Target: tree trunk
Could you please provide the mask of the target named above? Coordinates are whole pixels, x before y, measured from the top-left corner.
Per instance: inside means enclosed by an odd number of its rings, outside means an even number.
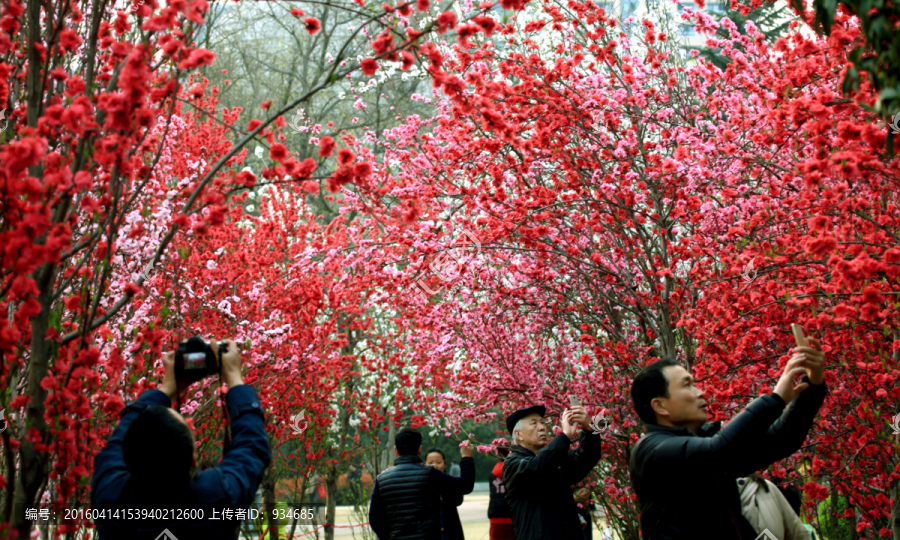
[[[295,504],[292,513],[299,511],[302,516],[306,513],[303,510],[308,500],[307,491],[309,484],[309,477],[305,476],[301,484],[300,493],[300,500],[299,504]],[[301,519],[292,519],[291,527],[287,538],[293,540],[296,529]],[[315,518],[311,521],[315,526]]]
[[[268,533],[270,540],[279,540],[280,534],[280,524],[279,520],[272,517],[276,508],[276,504],[275,489],[276,479],[271,466],[265,475],[262,483],[263,493],[263,498],[265,510],[269,525],[269,531]]]
[[[325,536],[326,540],[334,540],[334,528],[336,509],[336,497],[337,491],[338,469],[335,464],[331,464],[328,468],[328,472],[325,483],[327,496],[326,515],[325,519],[326,523],[325,529]]]
[[[891,518],[892,536],[893,540],[900,540],[900,499],[898,491],[898,486],[900,482],[894,481],[890,490],[890,496],[894,501],[891,513]]]
[[[34,428],[39,432],[41,443],[48,444],[48,426],[44,418],[47,391],[41,386],[41,382],[48,372],[51,353],[51,343],[44,338],[48,329],[51,310],[51,291],[54,280],[55,270],[52,265],[45,265],[36,277],[39,291],[38,301],[42,311],[31,319],[31,354],[27,394],[30,398],[26,408],[25,429]],[[20,471],[16,478],[12,521],[21,538],[30,538],[32,522],[25,519],[25,508],[34,506],[36,495],[45,478],[47,453],[36,451],[32,442],[23,437],[19,450]]]
[[[387,444],[381,455],[379,462],[380,469],[376,471],[376,476],[382,472],[393,462],[394,454],[393,449],[397,430],[396,429],[393,423],[391,423],[388,434]]]

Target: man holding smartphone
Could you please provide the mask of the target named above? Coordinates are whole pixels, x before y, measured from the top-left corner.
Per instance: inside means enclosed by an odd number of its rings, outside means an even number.
[[[759,396],[722,428],[719,422],[707,424],[707,403],[701,390],[695,386],[691,373],[674,360],[662,359],[644,368],[633,381],[632,390],[633,405],[648,431],[633,449],[631,457],[631,479],[641,510],[641,530],[644,539],[677,540],[753,540],[759,534],[742,515],[740,496],[736,479],[751,474],[793,454],[801,447],[827,394],[824,378],[824,353],[819,342],[811,338],[794,349],[772,394]],[[795,386],[794,378],[804,374],[802,382]]]
[[[516,540],[582,540],[583,534],[571,486],[584,479],[601,458],[602,442],[599,434],[592,434],[589,417],[585,409],[579,405],[564,411],[561,416],[562,433],[549,442],[547,436],[547,428],[542,421],[547,411],[544,406],[535,406],[515,411],[507,419],[507,428],[513,438],[513,445],[502,467],[503,483],[506,488],[506,498],[512,518],[513,534]],[[570,445],[580,441],[578,450],[570,451]]]

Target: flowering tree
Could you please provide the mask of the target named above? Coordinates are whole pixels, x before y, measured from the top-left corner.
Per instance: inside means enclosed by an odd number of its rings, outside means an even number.
[[[835,28],[839,34],[844,31],[848,22],[859,27],[852,41],[853,48],[847,57],[851,64],[843,75],[842,90],[846,93],[859,92],[862,73],[877,92],[877,99],[870,106],[887,121],[893,120],[900,111],[900,41],[892,31],[900,20],[900,6],[890,0],[871,6],[867,3],[856,0],[844,0],[837,2],[790,0],[791,9],[805,18],[817,32],[829,37]],[[887,148],[890,153],[894,152],[895,131],[891,131],[887,138]],[[762,3],[755,0],[749,4],[754,7]]]
[[[375,7],[353,2],[336,6],[359,18],[351,40],[363,35],[373,52],[357,63],[337,55],[331,74],[276,111],[264,101],[267,119],[240,119],[240,108],[218,109],[217,90],[189,72],[212,64],[215,54],[193,44],[209,6],[202,0],[167,5],[134,1],[127,12],[96,4],[24,4],[9,0],[0,13],[0,97],[11,119],[0,136],[0,187],[3,191],[0,323],[2,402],[13,422],[3,433],[2,530],[30,534],[23,510],[45,496],[57,503],[84,501],[91,462],[125,403],[160,377],[159,355],[193,333],[233,337],[246,348],[247,381],[258,385],[269,414],[276,462],[265,483],[266,503],[274,502],[274,480],[281,474],[324,471],[332,496],[341,465],[359,449],[360,437],[392,432],[404,418],[456,430],[467,417],[490,421],[527,402],[545,402],[558,413],[570,392],[609,421],[605,462],[588,483],[625,537],[638,539],[638,512],[627,475],[629,449],[640,433],[627,393],[632,375],[651,358],[673,355],[687,362],[707,391],[715,418],[727,418],[770,384],[789,355],[788,323],[800,322],[828,346],[830,396],[794,472],[773,468],[774,477],[802,476],[809,502],[847,500],[821,520],[849,522],[861,534],[900,538],[897,458],[887,424],[898,407],[898,215],[896,161],[881,153],[887,132],[866,112],[876,90],[863,80],[851,99],[839,95],[847,45],[860,37],[852,21],[841,20],[825,41],[795,33],[769,45],[749,22],[742,36],[728,19],[717,24],[703,13],[687,15],[703,33],[718,30],[726,37],[707,42],[731,60],[725,70],[677,56],[667,33],[647,19],[634,37],[592,2],[544,3],[513,24],[499,23],[490,1],[431,13],[429,1]],[[409,70],[419,57],[442,98],[437,118],[410,117],[395,130],[356,137],[327,125],[303,126],[314,155],[293,154],[285,143],[286,113],[356,70],[370,77],[392,63]],[[218,389],[207,380],[183,402],[207,463],[218,458]],[[258,169],[249,169],[245,145],[256,137],[267,150]],[[294,7],[290,12],[309,35],[322,29],[319,20]],[[428,33],[454,30],[455,43],[423,42]],[[520,12],[525,2],[501,0],[500,7]],[[301,436],[293,429],[302,410],[307,427]],[[242,212],[251,194],[258,216]],[[333,495],[325,519],[334,522]]]
[[[0,269],[0,368],[10,429],[3,430],[3,466],[0,481],[4,532],[28,537],[31,527],[24,510],[43,500],[62,504],[85,501],[93,453],[99,449],[127,399],[154,385],[160,354],[191,333],[234,336],[247,347],[248,380],[259,384],[262,393],[284,399],[268,403],[276,420],[274,437],[283,437],[286,421],[307,405],[316,423],[304,444],[310,469],[325,450],[315,446],[339,404],[381,423],[384,417],[364,388],[329,395],[357,374],[369,374],[374,364],[355,354],[354,345],[373,328],[364,315],[365,285],[377,287],[363,271],[349,279],[345,260],[332,252],[347,245],[342,222],[320,224],[302,197],[366,178],[373,170],[369,158],[356,160],[330,136],[321,136],[318,156],[293,156],[283,143],[284,114],[356,69],[370,75],[384,62],[414,63],[420,43],[437,24],[425,21],[423,30],[414,30],[411,5],[364,8],[351,2],[334,8],[355,13],[360,23],[354,34],[370,41],[374,54],[361,63],[335,57],[331,75],[265,119],[238,124],[240,109],[218,110],[214,90],[188,73],[213,62],[216,54],[193,43],[209,6],[202,0],[174,3],[134,2],[119,11],[106,4],[62,2],[24,5],[11,0],[0,11],[0,99],[9,118],[0,137],[0,183],[4,202],[0,228],[4,255]],[[201,460],[214,460],[217,425],[211,420],[217,396],[209,381],[184,403],[204,450]],[[242,217],[239,205],[257,184],[272,184],[265,224]],[[246,156],[243,146],[258,136],[269,149],[268,162],[258,173],[239,169]],[[292,13],[310,36],[321,30],[321,22],[293,7]],[[411,383],[399,375],[391,384],[399,392]],[[71,533],[78,522],[60,530]]]
[[[643,39],[633,43],[602,10],[589,3],[546,4],[539,20],[526,23],[524,32],[554,31],[566,38],[553,55],[537,56],[533,40],[514,38],[514,27],[503,27],[504,49],[487,42],[497,22],[472,22],[486,38],[471,47],[465,34],[451,53],[432,52],[431,70],[447,96],[429,134],[418,118],[392,132],[386,162],[397,164],[381,200],[390,213],[407,207],[411,221],[443,218],[470,228],[481,240],[485,262],[466,264],[459,278],[462,289],[420,309],[430,314],[420,353],[456,359],[460,366],[433,414],[486,415],[491,407],[539,401],[560,406],[561,387],[612,413],[614,432],[633,444],[640,430],[626,394],[633,374],[652,357],[677,356],[690,365],[713,403],[713,419],[730,417],[759,392],[768,390],[789,355],[791,321],[823,337],[828,347],[831,396],[800,460],[814,458],[803,479],[810,506],[831,492],[847,498],[850,508],[833,508],[829,520],[849,519],[860,534],[895,536],[897,458],[888,424],[896,404],[897,337],[895,328],[898,260],[896,161],[882,153],[886,132],[862,106],[875,98],[866,85],[850,100],[839,95],[845,47],[857,35],[851,25],[834,30],[826,42],[812,39],[797,31],[770,46],[749,22],[745,37],[726,19],[721,22],[726,38],[708,41],[732,61],[724,71],[704,62],[685,66],[668,47],[668,36],[645,19]],[[604,471],[602,504],[629,537],[637,538],[636,509],[626,473],[628,451],[607,449],[612,470]],[[450,235],[431,226],[423,231],[409,259],[429,258],[451,246]],[[715,31],[719,25],[703,13],[688,15],[702,32]],[[427,264],[408,265],[406,278],[415,282]],[[788,473],[778,466],[771,472],[781,478]],[[507,281],[493,279],[501,267]]]

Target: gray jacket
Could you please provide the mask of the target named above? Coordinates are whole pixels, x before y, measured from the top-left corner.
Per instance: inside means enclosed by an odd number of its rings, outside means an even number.
[[[736,479],[740,491],[742,514],[759,534],[767,530],[779,540],[811,540],[811,536],[784,496],[775,484],[763,478],[751,477],[744,477]]]

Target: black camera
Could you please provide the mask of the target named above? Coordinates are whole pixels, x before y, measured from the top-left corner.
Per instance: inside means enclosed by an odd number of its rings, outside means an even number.
[[[201,380],[207,376],[219,374],[221,370],[220,364],[215,355],[211,346],[199,336],[195,336],[179,344],[175,357],[175,373],[178,383],[188,385]],[[218,356],[220,360],[228,350],[228,344],[221,341],[218,345]]]

